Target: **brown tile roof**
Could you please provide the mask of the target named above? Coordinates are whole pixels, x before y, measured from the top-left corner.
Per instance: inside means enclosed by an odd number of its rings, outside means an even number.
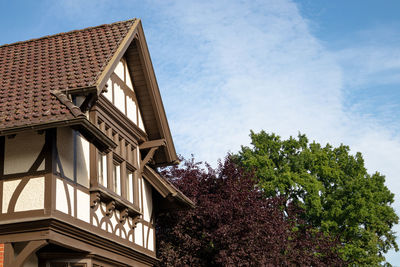
[[[16,43],[0,46],[0,130],[17,127],[72,119],[80,114],[71,111],[71,105],[65,105],[51,92],[64,92],[68,90],[93,86],[133,24],[135,19],[127,21],[93,27]]]

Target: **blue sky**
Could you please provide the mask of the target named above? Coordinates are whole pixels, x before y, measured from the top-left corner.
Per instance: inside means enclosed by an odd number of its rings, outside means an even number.
[[[400,148],[400,30],[400,1],[344,0],[326,1],[317,0],[209,1],[151,1],[68,0],[8,1],[0,0],[0,44],[8,43],[76,29],[138,17],[142,19],[150,51],[172,131],[178,152],[186,156],[194,154],[197,159],[210,161],[213,165],[229,151],[235,152],[244,144],[249,143],[249,129],[274,132],[284,137],[295,135],[300,131],[319,142],[337,145],[341,143],[349,145],[353,152],[359,151],[363,153],[369,172],[379,171],[387,176],[387,185],[396,195],[395,209],[400,213],[400,166],[399,162]],[[392,252],[387,257],[392,264],[400,266],[400,254]]]

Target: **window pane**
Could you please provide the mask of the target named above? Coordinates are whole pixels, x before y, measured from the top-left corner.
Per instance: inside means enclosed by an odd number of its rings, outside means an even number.
[[[131,171],[127,170],[127,182],[126,180],[127,188],[127,200],[128,200],[133,203],[134,202],[133,197],[133,173]]]
[[[105,187],[107,187],[107,156],[100,153],[98,155],[98,179],[99,183]]]
[[[119,195],[121,195],[121,179],[120,166],[115,164],[114,163],[113,174],[114,192],[118,194]]]

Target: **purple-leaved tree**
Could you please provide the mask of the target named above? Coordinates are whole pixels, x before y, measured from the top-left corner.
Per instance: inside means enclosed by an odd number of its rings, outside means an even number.
[[[244,172],[228,157],[215,169],[209,167],[205,169],[193,160],[185,161],[179,166],[170,167],[163,170],[162,174],[187,196],[193,200],[196,205],[194,209],[163,213],[158,216],[157,224],[163,226],[157,228],[158,250],[158,256],[161,260],[159,266],[340,266],[344,264],[337,254],[339,243],[332,238],[324,235],[306,225],[302,219],[302,210],[292,205],[285,212],[282,207],[286,200],[279,197],[265,198],[262,193],[256,186],[252,175]]]

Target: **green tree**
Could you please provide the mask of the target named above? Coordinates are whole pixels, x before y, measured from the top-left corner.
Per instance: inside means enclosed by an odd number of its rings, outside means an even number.
[[[267,197],[282,195],[288,199],[288,203],[293,202],[305,209],[305,219],[311,226],[315,227],[332,236],[339,236],[343,247],[341,251],[342,258],[352,266],[376,266],[386,259],[383,254],[392,248],[399,249],[392,228],[398,221],[398,217],[391,205],[394,200],[394,195],[385,185],[385,177],[377,172],[373,174],[367,173],[361,153],[350,154],[350,147],[343,145],[335,148],[328,144],[324,147],[315,142],[310,143],[305,135],[299,134],[297,138],[282,140],[279,136],[262,131],[258,133],[251,132],[251,147],[244,146],[235,158],[247,171],[255,172],[259,186]]]

